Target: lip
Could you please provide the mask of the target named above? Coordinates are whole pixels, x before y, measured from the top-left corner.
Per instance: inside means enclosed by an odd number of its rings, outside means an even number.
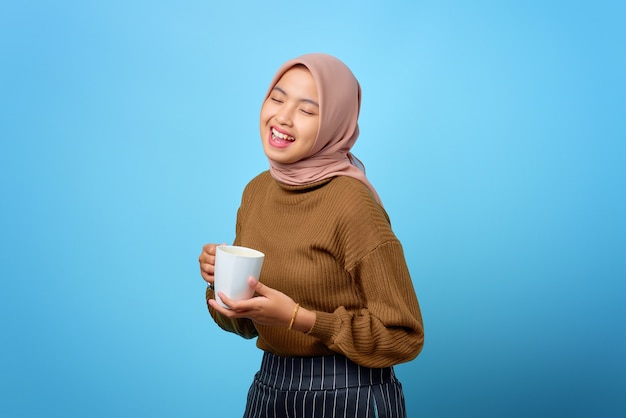
[[[275,126],[270,126],[269,130],[268,131],[268,142],[272,147],[277,148],[283,149],[288,147],[295,141],[277,140],[279,141],[274,140],[272,133],[272,130],[275,130],[284,135],[293,136],[288,132],[282,129],[280,129]]]
[[[276,126],[272,125],[271,127],[270,125],[270,135],[272,130],[278,131],[280,133],[284,135],[290,136],[294,137],[290,133]]]

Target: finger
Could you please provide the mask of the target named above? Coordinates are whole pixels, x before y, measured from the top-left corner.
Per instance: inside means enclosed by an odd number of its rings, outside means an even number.
[[[259,280],[254,277],[250,276],[248,283],[251,288],[259,295],[263,296],[267,296],[271,295],[274,290],[260,282]]]
[[[215,272],[215,268],[214,264],[206,263],[200,263],[200,271],[208,275],[214,275]]]
[[[216,299],[213,305],[218,312],[227,317],[232,319],[245,318],[249,317],[250,311],[246,309],[238,307],[236,304],[228,307],[226,307],[218,302]]]
[[[214,272],[215,270],[213,265],[206,263],[201,263],[200,266],[200,274],[203,279],[211,284],[214,280]]]
[[[245,312],[249,311],[253,304],[250,299],[237,301],[234,300],[225,295],[223,292],[219,292],[218,295],[221,300],[230,310],[238,313]]]
[[[236,318],[238,315],[238,313],[221,305],[216,299],[210,299],[209,302],[210,307],[212,308],[223,316],[230,318]]]
[[[210,255],[210,254],[206,252],[202,252],[199,257],[198,259],[199,263],[204,264],[202,263],[214,264],[215,262],[215,255]]]
[[[215,255],[215,250],[216,244],[211,243],[203,245],[203,249],[202,252],[211,255]]]
[[[201,271],[201,276],[203,280],[210,284],[214,284],[214,276],[212,275],[207,275],[206,273],[202,273]]]
[[[201,262],[209,253],[208,249],[210,244],[207,244],[203,246],[201,252],[198,257],[198,261]]]
[[[233,308],[234,303],[235,305],[235,301],[231,299],[222,292],[219,292],[218,295],[222,303],[228,307],[231,311]]]
[[[259,300],[265,298],[252,298],[240,300],[237,301],[228,297],[221,292],[219,292],[218,295],[221,300],[231,311],[241,314],[249,313],[257,309],[259,305]]]
[[[211,255],[215,255],[216,253],[216,248],[219,246],[224,246],[228,245],[227,243],[224,243],[220,244],[213,244],[213,246],[210,253]]]

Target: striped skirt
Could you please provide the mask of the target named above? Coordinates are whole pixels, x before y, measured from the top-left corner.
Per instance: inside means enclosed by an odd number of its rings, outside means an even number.
[[[244,418],[389,418],[406,418],[404,397],[401,384],[396,377],[393,368],[369,368],[361,366],[340,355],[321,357],[280,357],[266,352],[263,357],[261,367],[254,379],[249,391]]]

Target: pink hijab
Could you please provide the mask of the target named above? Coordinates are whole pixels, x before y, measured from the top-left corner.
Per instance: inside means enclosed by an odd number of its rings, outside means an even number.
[[[270,172],[274,179],[282,183],[292,185],[302,185],[341,175],[356,178],[368,187],[378,202],[382,203],[376,191],[365,175],[364,166],[350,151],[359,136],[358,118],[360,110],[361,90],[358,81],[348,67],[338,59],[330,55],[318,53],[304,55],[286,62],[279,69],[273,79],[264,100],[269,96],[275,85],[285,72],[295,65],[302,64],[310,71],[315,81],[320,101],[320,124],[317,138],[307,156],[301,160],[290,164],[283,164],[270,159]]]

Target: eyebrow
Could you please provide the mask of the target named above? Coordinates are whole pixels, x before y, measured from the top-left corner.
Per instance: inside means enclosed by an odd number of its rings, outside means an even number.
[[[309,103],[315,106],[319,107],[319,104],[315,101],[311,99],[305,98],[303,98],[299,101],[302,102]],[[288,94],[281,88],[277,86],[276,86],[272,89],[275,90],[276,90],[283,94],[283,95],[288,96]]]

